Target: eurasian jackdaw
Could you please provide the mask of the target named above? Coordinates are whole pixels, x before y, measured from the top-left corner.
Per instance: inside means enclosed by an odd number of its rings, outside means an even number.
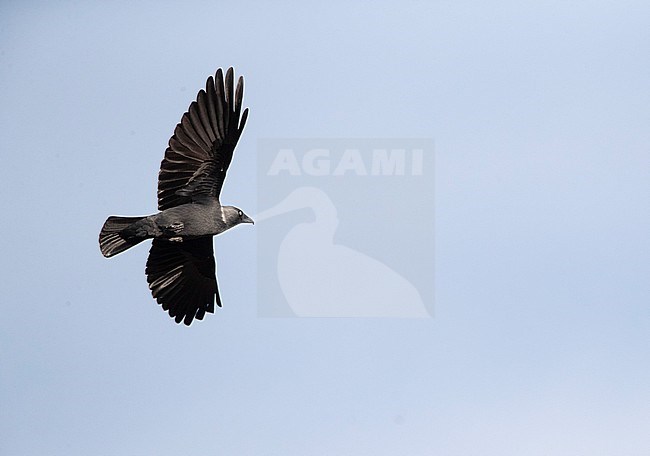
[[[244,83],[241,75],[233,91],[233,69],[229,67],[224,80],[222,70],[218,69],[214,78],[209,76],[205,90],[199,91],[196,101],[192,102],[176,127],[161,164],[158,181],[158,208],[161,212],[153,215],[140,217],[109,217],[102,227],[99,238],[101,252],[106,258],[116,255],[147,239],[153,239],[145,272],[153,296],[177,323],[191,324],[194,318],[202,320],[206,312],[214,313],[214,302],[221,308],[221,302],[216,279],[212,237],[240,224],[254,222],[242,210],[232,206],[222,206],[219,200],[220,192],[237,143],[247,120],[248,108],[241,113]]]

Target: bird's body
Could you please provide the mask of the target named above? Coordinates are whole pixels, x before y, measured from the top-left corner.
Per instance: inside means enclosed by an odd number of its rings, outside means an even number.
[[[111,257],[147,239],[154,239],[146,267],[147,281],[154,297],[177,323],[191,324],[194,318],[203,319],[205,312],[214,312],[214,302],[221,306],[215,272],[212,237],[242,223],[254,223],[239,208],[220,204],[219,195],[236,145],[246,122],[248,109],[241,112],[243,93],[243,78],[239,79],[235,91],[233,82],[233,71],[230,67],[224,81],[222,70],[218,70],[214,78],[208,78],[205,91],[201,90],[177,126],[161,163],[158,186],[158,213],[141,217],[108,217],[98,237],[103,256]]]
[[[238,214],[239,210],[231,206],[222,206],[216,198],[206,198],[200,201],[185,204],[167,209],[156,214],[145,217],[131,224],[121,232],[121,237],[127,240],[157,238],[179,242],[219,234],[240,223]],[[245,222],[251,221],[247,218]]]

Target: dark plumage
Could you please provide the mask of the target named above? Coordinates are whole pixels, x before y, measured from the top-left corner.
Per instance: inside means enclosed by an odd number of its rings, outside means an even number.
[[[206,312],[213,313],[215,300],[220,308],[221,302],[216,279],[212,237],[242,223],[254,222],[239,209],[232,206],[222,206],[219,197],[232,156],[247,119],[248,107],[241,113],[243,94],[243,77],[239,78],[236,89],[233,89],[233,69],[229,67],[224,80],[221,68],[208,78],[205,91],[199,91],[196,101],[192,102],[176,127],[161,164],[158,183],[158,208],[161,212],[153,215],[140,217],[108,217],[99,235],[100,250],[105,257],[111,257],[147,239],[153,239],[145,272],[153,296],[177,323],[191,324],[194,318],[202,320]]]

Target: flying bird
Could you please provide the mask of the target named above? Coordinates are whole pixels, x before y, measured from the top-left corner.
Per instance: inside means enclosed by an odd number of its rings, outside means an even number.
[[[145,271],[150,289],[154,298],[175,321],[189,326],[194,319],[202,320],[206,312],[214,314],[214,304],[222,306],[217,283],[212,237],[240,224],[254,222],[240,208],[221,205],[219,197],[235,148],[244,128],[248,115],[248,107],[242,113],[244,82],[240,75],[235,90],[233,68],[229,68],[224,77],[221,69],[207,79],[206,89],[200,91],[174,130],[160,167],[158,182],[158,214],[136,217],[110,216],[103,225],[99,237],[100,250],[105,257],[114,256],[148,239],[153,239]]]

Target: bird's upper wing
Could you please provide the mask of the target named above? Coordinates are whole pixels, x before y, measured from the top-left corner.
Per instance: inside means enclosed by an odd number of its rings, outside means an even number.
[[[161,164],[158,183],[158,209],[163,210],[189,202],[202,196],[213,196],[218,198],[236,145],[245,125],[248,114],[248,107],[241,113],[244,86],[243,79],[240,75],[236,88],[233,90],[233,69],[229,68],[224,79],[222,70],[218,69],[214,78],[210,76],[206,83],[206,89],[199,91],[196,101],[192,102],[176,127]]]
[[[215,297],[218,306],[222,307],[216,280],[212,238],[208,237],[176,242],[160,239],[154,239],[146,265],[147,280],[153,296],[177,323],[183,321],[186,325],[190,325],[194,318],[202,320],[206,312],[213,313],[214,309]]]

